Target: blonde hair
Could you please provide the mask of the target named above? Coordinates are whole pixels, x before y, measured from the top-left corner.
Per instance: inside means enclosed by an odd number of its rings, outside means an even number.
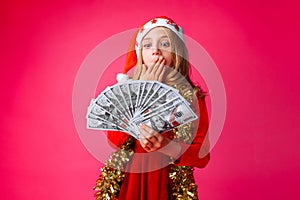
[[[171,71],[165,76],[164,83],[171,86],[175,87],[185,83],[186,84],[188,83],[192,88],[193,89],[193,93],[199,95],[197,96],[203,97],[205,96],[205,92],[198,86],[195,85],[190,79],[190,65],[188,57],[188,52],[187,48],[185,44],[174,32],[167,28],[163,27],[158,27],[161,28],[165,31],[171,42],[172,64],[173,66]],[[143,49],[142,48],[139,52],[138,59],[135,71],[134,72],[133,79],[136,80],[140,79],[140,77],[142,70],[143,61],[142,57],[142,53]]]

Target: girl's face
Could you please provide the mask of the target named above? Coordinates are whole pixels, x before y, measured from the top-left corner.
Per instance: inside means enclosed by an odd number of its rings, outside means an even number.
[[[169,37],[167,34],[166,28],[160,27],[156,27],[150,31],[146,34],[142,41],[142,53],[143,63],[148,67],[153,63],[155,59],[161,56],[163,57],[165,61],[165,65],[169,67],[172,67],[172,61],[171,42]]]

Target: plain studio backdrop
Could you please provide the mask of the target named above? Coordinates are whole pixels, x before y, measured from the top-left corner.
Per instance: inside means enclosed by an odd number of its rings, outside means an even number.
[[[211,152],[211,160],[205,169],[195,170],[196,180],[199,186],[199,196],[204,200],[299,199],[300,157],[298,148],[300,139],[299,132],[299,81],[299,6],[297,1],[222,1],[215,0],[193,1],[133,1],[128,2],[113,1],[55,0],[48,3],[41,1],[15,1],[1,1],[1,71],[0,75],[1,103],[0,137],[1,153],[1,162],[0,166],[1,180],[0,198],[29,200],[36,199],[93,199],[93,187],[100,172],[101,163],[86,148],[79,136],[74,122],[72,108],[72,94],[76,76],[84,60],[95,47],[113,35],[137,27],[146,20],[156,16],[166,15],[173,19],[184,28],[185,33],[202,45],[217,65],[225,85],[227,100],[226,118],[222,133]],[[121,72],[124,59],[120,58],[109,77],[110,82],[115,82],[115,73]],[[113,48],[119,48],[117,42]],[[97,88],[103,87],[109,80]]]

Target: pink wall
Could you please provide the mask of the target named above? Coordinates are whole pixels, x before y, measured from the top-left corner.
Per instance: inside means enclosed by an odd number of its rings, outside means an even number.
[[[100,163],[86,150],[77,133],[72,116],[72,92],[76,74],[83,60],[94,47],[112,35],[136,27],[147,19],[160,15],[168,15],[185,28],[185,33],[199,42],[213,58],[223,78],[227,96],[227,114],[224,129],[212,152],[212,160],[205,169],[196,171],[199,193],[203,200],[264,199],[298,199],[298,185],[300,164],[298,147],[299,139],[299,94],[296,90],[299,78],[299,5],[290,0],[284,1],[188,1],[163,3],[153,0],[143,6],[137,0],[130,4],[110,1],[59,0],[48,3],[33,1],[10,1],[1,5],[1,60],[0,87],[2,94],[0,101],[2,113],[0,123],[1,164],[0,169],[1,177],[0,198],[29,200],[36,199],[93,199],[92,188],[99,173]]]

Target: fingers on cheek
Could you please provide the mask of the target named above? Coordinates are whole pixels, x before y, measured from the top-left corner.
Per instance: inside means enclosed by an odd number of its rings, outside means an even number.
[[[158,55],[154,56],[153,61],[153,62],[157,62],[159,60],[159,56]]]
[[[153,59],[152,62],[153,65],[158,64],[163,60],[158,57],[157,57]]]
[[[164,76],[163,75],[162,73],[160,76],[159,74],[158,80],[161,81],[162,81]]]

